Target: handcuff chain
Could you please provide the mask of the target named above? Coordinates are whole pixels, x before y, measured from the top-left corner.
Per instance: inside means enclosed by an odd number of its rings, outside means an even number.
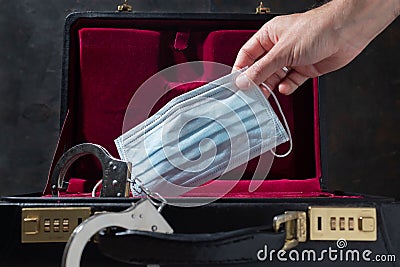
[[[159,194],[158,192],[154,192],[150,190],[150,189],[143,185],[143,182],[137,177],[132,178],[134,179],[129,179],[128,181],[130,184],[130,188],[132,192],[137,192],[135,193],[140,194],[144,193],[145,195],[152,204],[156,207],[158,207],[158,212],[161,212],[164,207],[168,204],[166,199]],[[139,188],[140,190],[137,189]]]

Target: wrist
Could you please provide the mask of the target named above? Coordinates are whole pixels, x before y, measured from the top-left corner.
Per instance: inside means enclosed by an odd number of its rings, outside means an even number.
[[[400,0],[386,0],[382,1],[372,0],[333,0],[326,5],[327,13],[329,12],[333,26],[333,28],[342,39],[357,48],[362,49],[390,24],[400,13]]]
[[[400,14],[400,0],[392,0],[394,1],[395,11],[394,16],[397,18]]]

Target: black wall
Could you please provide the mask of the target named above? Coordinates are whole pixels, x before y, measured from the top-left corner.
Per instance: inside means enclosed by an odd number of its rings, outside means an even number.
[[[58,136],[61,69],[61,55],[64,17],[71,11],[98,10],[108,11],[114,10],[119,1],[105,0],[65,0],[61,1],[47,0],[0,0],[0,186],[0,195],[7,195],[41,191],[45,185],[47,173]],[[400,22],[396,21],[382,34],[349,66],[339,71],[322,77],[321,82],[321,106],[327,114],[323,135],[327,138],[327,156],[324,160],[328,167],[326,175],[330,191],[334,189],[400,197],[400,69],[398,65],[400,58]],[[199,12],[242,12],[251,13],[259,2],[246,0],[180,1],[143,0],[130,2],[136,10],[158,12],[166,11]],[[272,0],[263,2],[271,8],[273,12],[284,13],[301,11],[310,8],[315,1]]]

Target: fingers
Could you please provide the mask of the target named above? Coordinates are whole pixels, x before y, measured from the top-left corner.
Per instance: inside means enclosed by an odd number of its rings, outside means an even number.
[[[254,34],[243,46],[240,50],[234,63],[233,70],[238,70],[248,66],[251,66],[256,60],[262,56],[274,46],[273,42],[269,39],[266,24],[261,29]]]
[[[286,76],[290,71],[291,70],[285,67],[280,69],[274,73],[266,80],[259,86],[259,87],[267,99],[270,95],[270,91],[264,87],[267,86],[271,91],[275,88],[284,80]],[[245,75],[241,75],[237,78],[236,83],[240,83],[244,84],[247,88],[255,84]]]
[[[285,95],[289,95],[291,94],[306,81],[310,78],[309,77],[301,74],[294,69],[288,69],[284,67],[272,74],[269,78],[264,81],[265,85],[269,87],[272,90],[277,87],[278,87],[279,92]],[[240,75],[236,81],[237,84],[241,82],[246,85],[246,88],[249,88],[253,82],[245,75]],[[263,92],[264,96],[268,98],[270,94],[269,90],[263,87],[265,86],[260,86],[260,88]]]
[[[272,90],[278,86],[278,85],[285,77],[290,70],[288,68],[284,67],[285,68],[280,69],[271,75],[268,79],[264,81],[265,85],[266,85]],[[261,88],[265,96],[268,98],[270,94],[271,93],[262,86],[259,88]]]
[[[284,66],[286,66],[286,62],[283,61],[279,51],[280,51],[279,44],[276,44],[270,51],[257,61],[251,66],[249,68],[245,73],[251,80],[258,85],[260,84],[268,78],[274,73],[281,69]]]
[[[290,70],[285,67],[285,68],[286,69],[282,68],[278,70],[274,73],[267,79],[263,82],[266,84],[272,89],[276,87],[285,77],[289,71]]]
[[[244,77],[239,76],[236,82],[237,86],[242,89],[246,89],[250,84],[247,79],[254,81],[258,85],[259,85],[276,72],[286,65],[281,52],[285,51],[276,39],[272,40],[271,37],[275,34],[273,26],[274,24],[272,19],[271,21],[267,23],[248,40],[240,50],[234,64],[233,70],[238,70],[248,66],[250,67],[244,73],[248,79]]]
[[[287,95],[292,93],[309,78],[294,70],[289,71],[286,67],[282,68],[284,66],[290,66],[292,62],[291,56],[292,50],[290,46],[290,42],[279,42],[280,38],[270,37],[278,34],[274,29],[272,21],[263,26],[256,34],[249,39],[239,52],[234,65],[233,69],[238,70],[248,66],[250,67],[241,75],[236,79],[236,84],[239,88],[244,89],[249,88],[253,81],[257,86],[264,82],[272,89],[278,87],[280,92]],[[264,95],[269,96],[268,90],[264,90]]]
[[[303,75],[293,69],[288,74],[279,84],[278,87],[279,92],[285,95],[289,95],[293,93],[296,89],[306,81],[309,77]]]
[[[286,65],[284,58],[279,54],[282,50],[278,44],[273,47],[266,54],[251,65],[244,73],[248,79],[252,80],[255,84],[259,85],[266,80],[272,75]],[[242,82],[246,79],[242,79],[242,75],[238,77],[236,83],[239,88],[244,89],[248,88],[249,84]]]

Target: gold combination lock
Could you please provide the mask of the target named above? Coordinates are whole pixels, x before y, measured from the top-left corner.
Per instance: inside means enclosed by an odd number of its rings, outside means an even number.
[[[22,208],[21,233],[21,242],[26,243],[60,242],[67,242],[71,234],[78,225],[91,216],[91,208],[87,207],[67,207],[63,208]]]
[[[285,244],[282,250],[288,250],[295,247],[300,243],[309,241],[336,241],[343,238],[347,241],[377,241],[377,221],[376,208],[370,207],[327,207],[309,206],[308,212],[300,211],[288,211],[281,215],[275,216],[273,220],[273,227],[276,232],[280,230],[282,225],[285,230],[286,236]]]

